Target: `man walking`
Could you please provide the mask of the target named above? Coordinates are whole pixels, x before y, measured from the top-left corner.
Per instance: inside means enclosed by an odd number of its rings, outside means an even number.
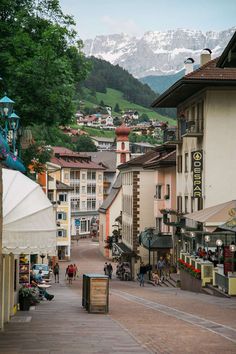
[[[163,281],[164,279],[164,269],[166,264],[165,263],[165,259],[164,261],[163,257],[160,257],[159,261],[157,263],[157,268],[159,275],[160,281]]]
[[[58,282],[59,284],[59,265],[60,264],[56,263],[53,268],[53,271],[55,279],[55,283]]]
[[[112,279],[113,268],[110,262],[107,266],[107,273],[109,274],[107,274],[109,277],[109,279]]]
[[[143,262],[141,262],[140,267],[139,276],[139,280],[140,286],[144,286],[144,275],[147,273],[147,269]]]

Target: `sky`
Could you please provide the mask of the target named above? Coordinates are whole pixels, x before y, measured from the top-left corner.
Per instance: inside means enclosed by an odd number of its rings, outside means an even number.
[[[79,37],[84,40],[89,38],[93,38],[99,35],[104,35],[118,33],[126,33],[130,35],[141,36],[148,31],[162,31],[180,28],[199,30],[205,32],[210,30],[215,31],[224,30],[236,26],[236,0],[59,0],[64,13],[73,15],[77,25],[76,27]]]

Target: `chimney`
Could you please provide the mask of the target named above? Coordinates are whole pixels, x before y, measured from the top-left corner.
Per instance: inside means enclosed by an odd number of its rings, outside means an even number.
[[[200,58],[200,66],[202,66],[211,60],[211,56],[212,52],[209,48],[204,48],[201,53]]]
[[[193,72],[193,69],[194,59],[190,58],[188,58],[184,61],[185,67],[185,75],[189,74],[189,73]]]

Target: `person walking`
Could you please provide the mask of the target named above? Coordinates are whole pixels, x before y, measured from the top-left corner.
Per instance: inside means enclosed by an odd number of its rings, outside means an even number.
[[[143,262],[141,262],[140,267],[139,276],[139,280],[140,286],[144,286],[144,277],[147,272],[147,269]]]
[[[164,276],[165,260],[164,261],[163,257],[160,257],[159,261],[157,263],[157,268],[159,275],[160,280],[161,282],[164,281]]]
[[[107,275],[108,275],[108,266],[107,262],[105,262],[104,267],[104,274]]]
[[[56,263],[53,268],[53,272],[55,279],[55,283],[58,282],[59,284],[59,270],[60,268],[58,263]]]
[[[76,276],[78,271],[78,266],[77,268],[76,264],[73,265],[74,269],[74,275],[73,276],[74,280],[76,280]]]
[[[107,274],[109,277],[109,279],[112,279],[113,268],[110,262],[107,266]]]
[[[72,285],[72,282],[74,274],[74,268],[73,264],[70,264],[67,269],[67,275],[68,277],[69,285]]]

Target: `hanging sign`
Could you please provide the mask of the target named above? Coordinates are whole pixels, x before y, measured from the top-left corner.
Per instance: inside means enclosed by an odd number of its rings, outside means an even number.
[[[192,152],[192,161],[193,181],[193,198],[202,198],[202,171],[203,159],[203,155],[202,151],[194,151],[196,152]]]

